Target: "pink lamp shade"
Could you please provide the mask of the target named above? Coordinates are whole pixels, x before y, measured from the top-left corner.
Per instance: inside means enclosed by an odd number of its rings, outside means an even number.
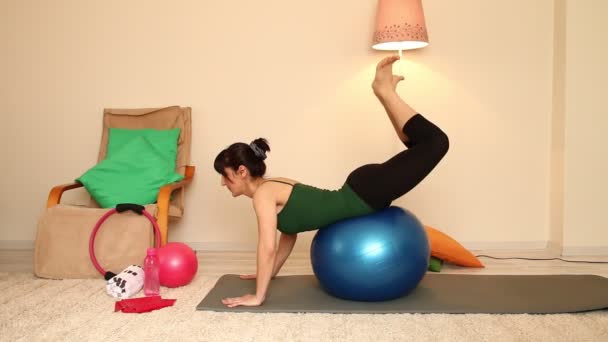
[[[379,0],[377,8],[376,26],[372,48],[379,50],[404,50],[421,48],[427,46],[429,41],[424,16],[422,4],[422,0]]]

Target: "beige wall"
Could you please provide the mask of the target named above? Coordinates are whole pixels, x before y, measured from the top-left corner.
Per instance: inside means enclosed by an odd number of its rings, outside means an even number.
[[[385,115],[369,89],[375,62],[387,54],[369,49],[376,1],[290,1],[240,2],[238,12],[233,2],[189,1],[53,1],[3,1],[0,13],[7,43],[0,46],[3,81],[1,98],[3,111],[2,188],[13,196],[2,198],[0,238],[1,245],[26,245],[34,239],[35,225],[51,186],[77,177],[94,163],[100,136],[100,114],[103,107],[136,107],[178,104],[193,107],[193,162],[198,168],[195,182],[188,191],[187,216],[172,229],[170,239],[190,242],[200,249],[254,248],[256,225],[251,207],[246,198],[232,199],[220,185],[211,165],[218,151],[235,140],[249,141],[261,135],[270,139],[272,151],[268,160],[271,176],[284,175],[325,188],[338,188],[350,170],[363,163],[381,161],[401,149]],[[543,248],[550,237],[550,188],[554,67],[554,28],[553,1],[424,0],[431,46],[408,54],[400,67],[407,77],[399,91],[409,103],[444,129],[451,138],[451,151],[430,177],[397,204],[412,209],[423,221],[447,232],[471,248]],[[66,201],[77,204],[85,199],[83,191],[67,195]],[[305,234],[298,242],[298,249],[307,249],[312,233]]]
[[[553,1],[460,1],[456,2],[436,1],[424,1],[432,42],[419,58],[420,70],[414,72],[417,80],[408,84],[404,92],[419,109],[438,121],[451,138],[451,150],[446,158],[429,178],[398,203],[413,209],[426,222],[448,232],[471,248],[543,248],[548,238],[549,146],[552,109]]]
[[[553,71],[553,104],[551,128],[550,161],[550,171],[549,178],[550,182],[549,197],[550,202],[549,221],[549,247],[552,252],[561,253],[563,249],[563,241],[564,223],[563,219],[564,207],[564,164],[565,142],[565,116],[566,110],[565,106],[566,72],[566,0],[554,0],[554,29],[553,50],[554,54]]]
[[[590,0],[580,1],[568,0],[567,4],[566,57],[566,106],[565,153],[564,254],[608,254],[608,221],[606,217],[608,186],[608,165],[606,135],[608,128],[608,118],[606,110],[606,81],[608,77],[608,48],[604,34],[608,29],[608,23],[605,19],[608,12],[608,2],[601,0]]]

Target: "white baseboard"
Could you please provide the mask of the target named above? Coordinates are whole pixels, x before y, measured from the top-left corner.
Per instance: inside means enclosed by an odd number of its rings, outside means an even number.
[[[608,246],[563,246],[562,256],[608,256]]]
[[[548,245],[547,241],[524,241],[502,242],[484,242],[462,242],[461,244],[466,248],[470,250],[546,250]],[[196,250],[203,251],[234,251],[238,252],[255,251],[256,246],[255,243],[251,244],[224,242],[186,242],[189,246]],[[301,251],[308,251],[309,244],[297,244],[294,250]]]
[[[548,246],[547,241],[509,241],[505,242],[491,241],[480,241],[476,242],[470,241],[464,241],[460,242],[465,248],[474,251],[502,250],[546,250]]]
[[[256,243],[250,244],[227,242],[184,242],[193,249],[199,251],[255,251],[256,247]],[[34,250],[35,241],[31,240],[0,240],[0,250]]]
[[[229,242],[184,242],[193,249],[199,251],[205,251],[218,252],[222,251],[239,252],[256,252],[256,244],[254,243],[250,244]]]
[[[481,241],[473,242],[465,242],[460,243],[466,248],[472,251],[510,250],[517,251],[544,250],[553,253],[559,254],[560,247],[546,241],[522,241],[500,242],[485,242]],[[206,251],[217,252],[221,251],[248,252],[255,251],[256,246],[255,242],[251,244],[230,242],[185,242],[193,249],[199,251]],[[561,253],[564,256],[604,256],[608,255],[608,246],[564,246]],[[34,249],[34,240],[0,240],[0,250],[30,250]],[[308,252],[308,245],[301,244],[293,251],[302,252]]]
[[[194,250],[205,251],[255,251],[256,245],[255,243],[251,244],[228,242],[184,242],[187,244]],[[31,240],[0,240],[0,250],[34,250],[35,241]]]
[[[563,246],[561,243],[561,242],[550,241],[547,243],[547,247],[546,250],[549,255],[554,255],[561,256],[563,253]]]

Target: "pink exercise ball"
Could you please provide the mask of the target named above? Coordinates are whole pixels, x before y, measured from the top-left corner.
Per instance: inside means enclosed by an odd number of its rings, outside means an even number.
[[[158,249],[158,255],[160,267],[159,277],[160,279],[160,285],[168,287],[177,287],[186,285],[190,283],[196,274],[198,269],[198,261],[195,252],[186,244],[178,242],[171,242]]]

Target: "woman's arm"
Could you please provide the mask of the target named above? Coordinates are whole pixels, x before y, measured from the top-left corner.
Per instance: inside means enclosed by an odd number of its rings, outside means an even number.
[[[222,302],[229,307],[235,307],[240,305],[249,306],[256,306],[260,305],[264,302],[272,275],[276,257],[276,228],[277,224],[276,207],[276,202],[271,192],[265,188],[261,188],[254,194],[253,203],[257,218],[258,224],[257,268],[256,294],[249,294],[239,297],[222,299]]]
[[[277,275],[284,263],[287,259],[292,251],[297,239],[297,234],[289,234],[281,233],[279,241],[277,254],[276,256],[274,268],[273,273],[273,277]]]
[[[266,195],[264,193],[257,195],[267,189],[259,189],[254,199],[254,206],[258,220],[258,236],[257,259],[257,272],[256,295],[261,302],[264,301],[269,284],[272,277],[277,253],[276,248],[276,234],[277,226],[276,203],[270,194]]]
[[[282,233],[279,240],[278,249],[276,255],[272,276],[274,278],[279,272],[284,263],[287,259],[292,251],[297,239],[297,234],[288,234]],[[257,275],[255,274],[240,275],[240,279],[249,280],[256,279]]]

